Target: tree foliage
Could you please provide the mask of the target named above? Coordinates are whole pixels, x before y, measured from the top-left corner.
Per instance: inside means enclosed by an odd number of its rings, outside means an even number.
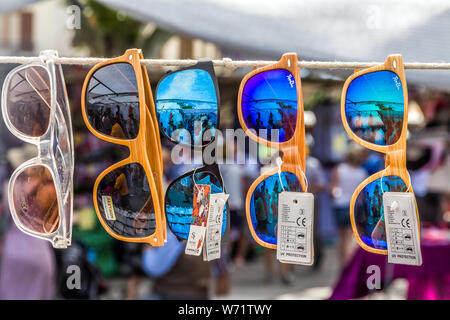
[[[144,31],[148,24],[136,20],[120,12],[114,10],[94,0],[86,0],[82,1],[72,0],[68,3],[80,6],[82,11],[81,28],[76,31],[72,41],[75,47],[86,48],[91,56],[117,56],[122,54],[127,48],[141,48],[146,56],[150,58],[159,58],[162,47],[172,35],[172,33],[157,27],[150,33]]]

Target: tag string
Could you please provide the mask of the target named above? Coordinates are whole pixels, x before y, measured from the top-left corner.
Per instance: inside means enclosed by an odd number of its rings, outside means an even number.
[[[278,175],[280,183],[281,186],[283,191],[286,191],[283,185],[281,174],[282,173],[281,166],[283,162],[280,156],[276,158],[276,162],[278,169]],[[308,190],[308,181],[306,176],[304,172],[300,168],[300,171],[306,185],[305,188],[305,192],[309,191]],[[301,168],[301,165],[300,166]]]
[[[193,172],[192,177],[194,184],[195,189],[198,190],[199,188],[196,182],[195,175],[198,168],[199,167],[195,168]]]

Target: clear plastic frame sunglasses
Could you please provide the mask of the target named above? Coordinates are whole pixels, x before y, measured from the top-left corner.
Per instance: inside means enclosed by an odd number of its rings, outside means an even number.
[[[40,62],[20,66],[12,70],[7,76],[3,85],[1,105],[3,118],[9,130],[17,137],[25,142],[36,145],[38,150],[37,156],[21,164],[14,172],[9,180],[8,193],[8,199],[11,214],[16,225],[23,232],[35,237],[50,241],[55,248],[65,248],[71,244],[72,228],[74,156],[73,149],[73,140],[69,104],[61,66],[55,64],[54,58],[58,57],[58,52],[49,50],[40,53]]]

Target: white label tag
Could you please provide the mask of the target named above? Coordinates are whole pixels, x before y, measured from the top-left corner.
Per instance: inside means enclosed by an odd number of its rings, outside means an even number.
[[[106,219],[110,221],[115,221],[116,219],[113,202],[111,196],[102,196],[102,202]]]
[[[215,259],[219,259],[221,255],[221,241],[223,222],[223,215],[224,207],[229,195],[224,193],[216,193],[210,195],[209,209],[208,216],[208,220],[206,230],[205,246],[204,255],[204,261],[210,261]]]
[[[205,234],[206,228],[202,226],[191,225],[189,235],[186,246],[185,250],[185,254],[198,256],[200,255],[202,251]]]
[[[204,242],[207,222],[209,209],[210,185],[194,185],[193,210],[190,229],[185,250],[185,254],[198,256],[201,254]]]
[[[420,246],[419,227],[416,210],[414,195],[408,192],[383,192],[383,198],[384,216],[385,222],[388,257],[388,262],[398,264],[415,265],[420,266],[422,263],[422,259]]]
[[[277,238],[277,258],[280,262],[287,263],[308,265],[312,265],[314,256],[313,245],[314,196],[310,193],[294,192],[281,192],[278,196],[278,215]]]

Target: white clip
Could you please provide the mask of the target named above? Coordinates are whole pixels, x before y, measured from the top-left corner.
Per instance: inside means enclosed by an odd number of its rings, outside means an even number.
[[[230,70],[233,71],[237,69],[237,66],[235,66],[231,63],[234,61],[230,58],[225,57],[221,60],[224,62],[224,66],[225,68]]]
[[[57,50],[53,50],[49,49],[50,50],[42,50],[39,55],[40,60],[44,63],[47,63],[48,60],[51,59],[57,58],[59,56]]]

